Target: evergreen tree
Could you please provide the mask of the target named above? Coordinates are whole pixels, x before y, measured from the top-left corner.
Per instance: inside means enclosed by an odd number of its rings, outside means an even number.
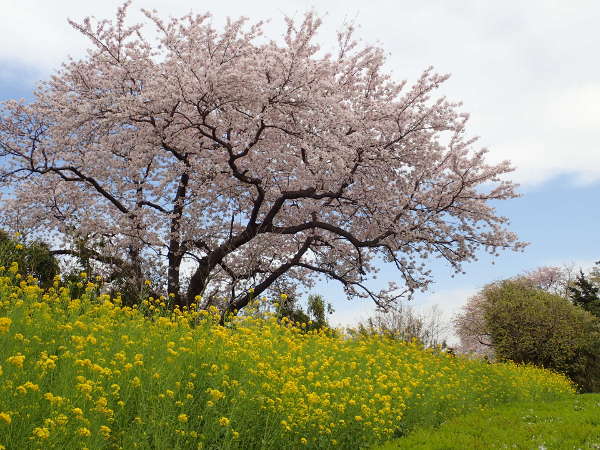
[[[581,307],[598,317],[600,317],[600,298],[599,294],[600,288],[594,285],[590,280],[586,279],[584,273],[580,269],[580,273],[574,283],[574,285],[568,288],[570,298],[574,304]]]

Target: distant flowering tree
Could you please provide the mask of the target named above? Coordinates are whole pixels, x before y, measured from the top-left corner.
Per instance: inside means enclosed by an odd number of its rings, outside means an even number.
[[[494,358],[493,343],[487,325],[484,313],[484,308],[486,301],[484,288],[468,299],[466,303],[462,306],[461,310],[455,317],[453,321],[455,332],[460,340],[458,351],[464,354],[470,354],[481,357]]]
[[[427,69],[410,89],[383,72],[384,50],[371,46],[360,46],[354,39],[351,25],[339,32],[336,53],[324,54],[314,40],[321,21],[309,12],[300,24],[288,19],[282,42],[261,39],[261,23],[247,26],[247,20],[228,21],[221,32],[213,29],[207,15],[191,15],[163,22],[154,12],[142,11],[160,34],[156,44],[143,37],[142,25],[126,26],[127,2],[119,9],[115,20],[69,22],[94,44],[85,59],[71,60],[36,90],[34,102],[5,101],[0,116],[0,182],[8,193],[2,203],[4,223],[14,229],[54,232],[55,254],[80,256],[131,276],[141,286],[148,271],[165,268],[164,286],[180,305],[191,302],[196,296],[227,298],[226,310],[242,309],[250,300],[249,287],[256,296],[274,286],[311,285],[321,276],[341,282],[348,297],[369,297],[381,307],[428,285],[431,277],[420,260],[436,255],[446,260],[457,272],[481,247],[496,255],[498,249],[519,250],[525,245],[503,226],[507,219],[497,216],[488,201],[515,198],[514,185],[498,178],[512,169],[508,161],[492,166],[484,161],[485,150],[473,151],[474,140],[464,137],[468,115],[458,111],[459,103],[431,99],[432,92],[448,77]],[[366,283],[380,259],[395,265],[403,282],[375,292]],[[186,280],[184,267],[192,267]]]

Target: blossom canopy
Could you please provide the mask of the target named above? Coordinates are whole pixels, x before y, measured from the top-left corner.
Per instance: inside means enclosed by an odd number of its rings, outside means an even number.
[[[250,25],[247,19],[228,20],[220,32],[211,26],[208,14],[161,20],[156,12],[141,10],[158,32],[156,43],[145,37],[142,25],[126,25],[128,2],[119,9],[115,20],[69,22],[94,45],[85,58],[66,62],[50,79],[39,86],[33,102],[4,101],[0,121],[0,182],[8,190],[3,202],[5,226],[30,232],[51,231],[64,238],[54,254],[87,256],[107,268],[126,270],[141,285],[153,268],[179,303],[189,303],[200,294],[208,302],[227,297],[224,309],[239,309],[248,304],[250,287],[256,296],[269,289],[281,292],[297,284],[311,286],[320,275],[341,282],[348,297],[370,297],[382,308],[401,296],[426,287],[431,280],[423,262],[429,255],[445,258],[457,271],[482,248],[494,253],[501,248],[521,249],[524,245],[505,227],[506,219],[498,216],[488,202],[516,197],[515,185],[498,177],[512,170],[508,161],[493,166],[485,162],[486,149],[473,150],[474,139],[464,136],[468,115],[459,111],[460,104],[430,96],[448,78],[428,68],[412,86],[394,80],[384,70],[384,50],[355,41],[352,25],[340,30],[335,51],[326,54],[314,41],[322,20],[308,12],[299,23],[286,17],[286,30],[281,41],[267,41],[261,34],[262,23]],[[376,292],[367,284],[381,258],[396,267],[403,282]],[[192,267],[187,278],[183,267]]]

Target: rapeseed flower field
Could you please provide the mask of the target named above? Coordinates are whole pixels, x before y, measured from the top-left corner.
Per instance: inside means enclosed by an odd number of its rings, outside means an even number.
[[[245,314],[220,327],[218,311],[168,308],[164,298],[149,298],[135,307],[122,306],[120,300],[100,293],[98,282],[82,274],[79,299],[58,278],[50,289],[42,290],[34,278],[21,276],[16,265],[0,268],[0,449],[54,448],[63,449],[139,449],[218,449],[365,448],[397,437],[418,426],[438,424],[455,416],[516,401],[545,401],[571,398],[575,392],[571,383],[561,375],[533,367],[508,364],[490,364],[423,348],[417,343],[400,342],[381,337],[350,337],[339,331],[308,331],[302,326],[262,314]]]

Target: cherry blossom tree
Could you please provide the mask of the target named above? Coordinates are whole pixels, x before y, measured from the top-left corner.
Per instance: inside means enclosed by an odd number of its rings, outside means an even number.
[[[69,22],[93,44],[85,58],[66,62],[50,79],[38,86],[33,102],[5,101],[0,116],[0,182],[6,194],[2,202],[4,226],[23,231],[53,233],[56,255],[84,256],[108,268],[124,270],[139,284],[153,270],[165,274],[164,286],[179,304],[188,304],[198,296],[227,299],[226,310],[242,309],[254,295],[298,285],[310,287],[320,276],[341,282],[348,297],[370,298],[383,308],[418,289],[425,289],[431,280],[424,261],[433,255],[444,259],[457,271],[482,248],[496,255],[499,249],[520,250],[524,245],[505,226],[508,219],[497,216],[489,201],[516,198],[515,185],[500,177],[513,169],[507,161],[495,165],[485,162],[486,149],[474,150],[475,139],[466,137],[467,114],[459,111],[460,104],[431,96],[448,77],[427,69],[412,86],[394,80],[384,70],[384,50],[357,42],[351,25],[343,28],[331,53],[321,50],[315,39],[322,20],[308,12],[300,22],[288,18],[282,40],[272,42],[262,37],[261,23],[249,24],[248,19],[229,20],[220,32],[211,25],[208,14],[161,20],[155,11],[142,10],[159,37],[149,39],[141,24],[126,24],[128,2],[119,9],[115,20]],[[381,260],[395,266],[403,283],[375,291],[369,282]],[[184,267],[192,267],[186,280]]]

